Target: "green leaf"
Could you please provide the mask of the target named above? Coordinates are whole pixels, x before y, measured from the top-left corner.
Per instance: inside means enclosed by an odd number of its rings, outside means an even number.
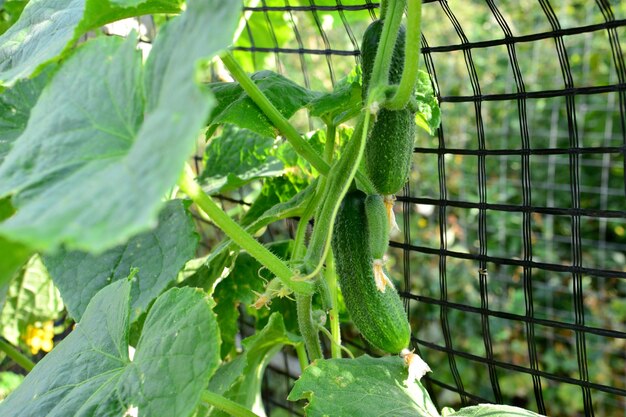
[[[417,102],[417,108],[418,110],[415,117],[416,124],[431,135],[435,134],[441,122],[441,114],[439,104],[433,88],[433,84],[429,74],[425,71],[419,70],[415,94],[414,96]]]
[[[0,372],[0,401],[7,397],[9,393],[16,389],[22,382],[25,376],[17,374],[11,372]]]
[[[240,129],[228,124],[220,137],[213,138],[205,150],[205,169],[199,178],[205,192],[212,194],[236,189],[252,181],[265,177],[275,177],[284,174],[284,164],[274,156],[274,138],[263,136],[246,129]]]
[[[277,133],[271,122],[243,90],[238,83],[227,83],[222,82],[208,84],[218,103],[211,113],[209,124],[213,129],[209,130],[208,137],[212,134],[216,125],[228,123],[251,130],[263,136],[275,137]],[[284,117],[289,118],[298,110],[313,100],[320,94],[309,90],[280,75],[270,71],[264,70],[251,75],[252,80]]]
[[[138,407],[140,415],[159,417],[186,416],[191,414],[199,400],[200,394],[218,365],[219,333],[209,304],[202,293],[190,288],[169,290],[158,298],[148,314],[133,360],[129,359],[128,336],[129,322],[130,282],[121,280],[106,287],[93,298],[77,328],[38,363],[24,381],[0,406],[0,414],[7,417],[96,415],[101,416],[120,416],[133,407]]]
[[[0,37],[0,85],[12,85],[18,80],[28,77],[44,65],[57,57],[68,48],[83,34],[104,24],[129,17],[157,13],[179,13],[182,0],[146,0],[136,7],[117,7],[113,2],[98,0],[31,0],[25,8],[18,21]],[[131,4],[140,2],[117,0],[117,3]]]
[[[25,80],[17,83],[11,88],[6,90],[0,94],[0,166],[11,147],[12,143],[23,133],[30,115],[31,110],[34,106],[41,92],[47,83],[52,72],[50,68],[34,79]]]
[[[360,67],[356,67],[349,75],[338,82],[335,86],[332,92],[323,94],[312,101],[308,105],[311,116],[320,118],[328,124],[331,123],[336,126],[358,115],[362,108],[361,87],[361,72]]]
[[[89,302],[96,293],[112,282],[126,278],[134,267],[139,271],[134,275],[131,293],[131,322],[146,311],[150,303],[176,279],[178,273],[189,259],[194,256],[198,241],[193,220],[180,199],[168,202],[159,214],[158,224],[155,229],[133,237],[127,243],[113,248],[97,256],[86,252],[61,250],[54,254],[45,256],[44,261],[67,306],[68,312],[76,321],[80,320]]]
[[[213,102],[195,81],[197,61],[215,54],[231,42],[232,29],[240,12],[240,4],[228,1],[228,8],[219,0],[191,2],[184,13],[170,21],[157,37],[146,67],[147,103],[145,109],[142,94],[141,58],[131,39],[123,43],[115,38],[101,38],[87,43],[66,61],[42,95],[32,112],[26,131],[18,140],[0,168],[0,196],[18,192],[14,200],[19,213],[0,226],[0,234],[42,249],[54,248],[64,242],[69,249],[101,251],[122,243],[132,236],[154,226],[165,195],[177,181],[187,158],[193,151],[196,139]]]
[[[456,412],[448,415],[450,417],[542,417],[541,415],[521,408],[503,405],[489,404],[480,404],[480,405],[463,408]]]
[[[408,373],[403,360],[398,357],[373,358],[365,355],[354,359],[341,359],[319,360],[310,365],[295,384],[288,398],[292,401],[307,399],[310,403],[305,407],[307,417],[330,416],[336,417],[374,417],[383,416],[412,417],[419,416],[428,417],[440,416],[425,388],[416,380],[405,383]]]
[[[257,297],[254,292],[263,292],[266,283],[273,277],[259,262],[246,252],[241,252],[237,258],[228,276],[218,283],[214,292],[214,299],[216,303],[214,310],[217,315],[222,339],[221,354],[223,358],[229,355],[235,349],[235,338],[239,330],[238,322],[239,314],[238,306],[241,304],[248,305],[253,303]],[[291,246],[291,241],[278,241],[267,246],[278,257],[286,258]]]
[[[37,322],[54,321],[63,309],[63,303],[59,294],[48,274],[40,257],[36,255],[29,260],[21,274],[9,286],[4,307],[0,316],[0,334],[14,345],[18,345],[21,335],[25,334],[28,324],[33,325]]]
[[[285,345],[294,345],[301,342],[300,338],[287,332],[284,325],[282,316],[277,313],[273,313],[265,327],[254,335],[243,340],[242,344],[244,352],[232,361],[221,366],[209,383],[208,390],[232,400],[260,415],[266,415],[261,405],[261,384],[265,368],[275,354],[279,352]],[[221,411],[212,409],[206,415],[212,417],[227,417],[228,415]]]

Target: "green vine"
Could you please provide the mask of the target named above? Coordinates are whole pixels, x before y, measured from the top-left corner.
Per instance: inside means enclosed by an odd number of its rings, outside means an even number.
[[[268,249],[258,242],[239,225],[220,209],[195,181],[193,172],[190,166],[186,165],[185,169],[178,183],[181,190],[194,201],[199,208],[204,211],[215,224],[238,245],[248,252],[256,259],[281,280],[283,284],[296,293],[305,294],[312,294],[314,289],[313,284],[302,280],[297,281],[293,280],[294,274],[288,266]]]
[[[0,351],[4,352],[5,354],[21,367],[28,372],[29,372],[35,367],[35,363],[33,362],[27,357],[13,346],[4,340],[0,338]]]
[[[407,25],[407,31],[406,46],[415,46],[405,48],[405,54],[403,71],[400,83],[395,94],[383,107],[393,110],[399,110],[404,108],[409,102],[412,97],[418,75],[418,69],[420,50],[419,46],[421,34],[421,0],[408,0]]]

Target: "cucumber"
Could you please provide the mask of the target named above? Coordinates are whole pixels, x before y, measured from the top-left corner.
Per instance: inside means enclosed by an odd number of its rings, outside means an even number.
[[[388,248],[389,234],[389,224],[385,202],[383,197],[379,195],[367,195],[365,202],[366,217],[368,225],[369,238],[371,254],[373,258],[373,272],[377,288],[380,292],[385,292],[387,286],[393,287],[393,283],[389,279],[384,271],[384,256]]]
[[[415,113],[410,109],[406,108],[401,110],[393,111],[383,108],[378,112],[376,120],[368,137],[364,153],[365,167],[366,173],[372,182],[378,193],[385,195],[396,194],[404,186],[409,174],[414,140],[416,132]],[[364,33],[361,50],[362,58],[363,84],[362,95],[365,100],[369,84],[383,25],[382,21],[374,21]],[[404,62],[405,36],[405,30],[402,25],[394,49],[388,80],[390,85],[400,83]]]
[[[378,47],[383,27],[383,20],[376,20],[370,24],[364,33],[361,46],[362,80],[362,98],[365,99],[369,88],[369,84]],[[405,27],[401,25],[399,30],[393,55],[389,75],[389,84],[399,84],[403,70],[404,60],[404,53],[406,33]]]
[[[384,198],[380,195],[368,195],[365,200],[365,207],[369,233],[370,237],[371,253],[374,259],[382,259],[387,251],[389,238],[389,223],[387,217],[387,210],[385,205]]]
[[[337,215],[332,240],[332,247],[335,258],[337,275],[347,309],[354,323],[365,338],[374,346],[389,353],[397,354],[410,344],[410,327],[400,298],[393,286],[383,293],[377,289],[373,272],[373,258],[371,254],[371,239],[365,207],[366,196],[363,192],[356,190],[348,193],[342,202]]]

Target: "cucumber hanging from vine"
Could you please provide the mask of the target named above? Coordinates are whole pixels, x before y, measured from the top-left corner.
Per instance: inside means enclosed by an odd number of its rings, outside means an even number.
[[[396,354],[408,346],[410,341],[410,327],[400,298],[393,285],[382,292],[378,289],[374,276],[372,247],[380,244],[378,237],[371,234],[366,212],[366,194],[356,190],[348,193],[342,202],[338,213],[333,234],[332,245],[339,283],[347,309],[355,325],[367,340],[374,346],[389,353]]]
[[[384,108],[379,111],[375,122],[367,140],[364,156],[366,173],[379,194],[386,195],[396,194],[406,183],[410,169],[413,144],[416,132],[415,113],[413,109],[408,107],[398,110],[389,110]],[[367,98],[374,61],[380,40],[384,22],[376,20],[365,31],[362,42],[363,98]],[[399,84],[404,66],[405,34],[404,26],[400,26],[396,43],[394,49],[388,79],[390,85]]]

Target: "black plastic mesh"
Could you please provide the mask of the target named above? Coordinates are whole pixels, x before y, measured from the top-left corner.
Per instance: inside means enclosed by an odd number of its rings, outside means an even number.
[[[626,182],[624,177],[626,140],[626,73],[622,44],[626,36],[626,5],[618,0],[423,1],[423,65],[433,77],[441,103],[442,125],[434,139],[421,133],[416,142],[412,177],[398,201],[398,218],[402,232],[391,243],[395,274],[403,273],[402,293],[412,325],[414,346],[435,371],[425,380],[439,406],[456,406],[482,402],[500,402],[523,406],[546,415],[623,416],[626,405]],[[378,4],[367,1],[262,0],[247,3],[245,35],[235,48],[238,59],[248,59],[249,70],[273,69],[313,89],[328,89],[358,62],[359,40],[366,26],[378,14]],[[283,366],[271,365],[265,394],[268,411],[284,408],[288,415],[302,413],[275,393],[286,391],[297,374],[286,355]],[[281,378],[285,379],[285,389],[272,389]]]

